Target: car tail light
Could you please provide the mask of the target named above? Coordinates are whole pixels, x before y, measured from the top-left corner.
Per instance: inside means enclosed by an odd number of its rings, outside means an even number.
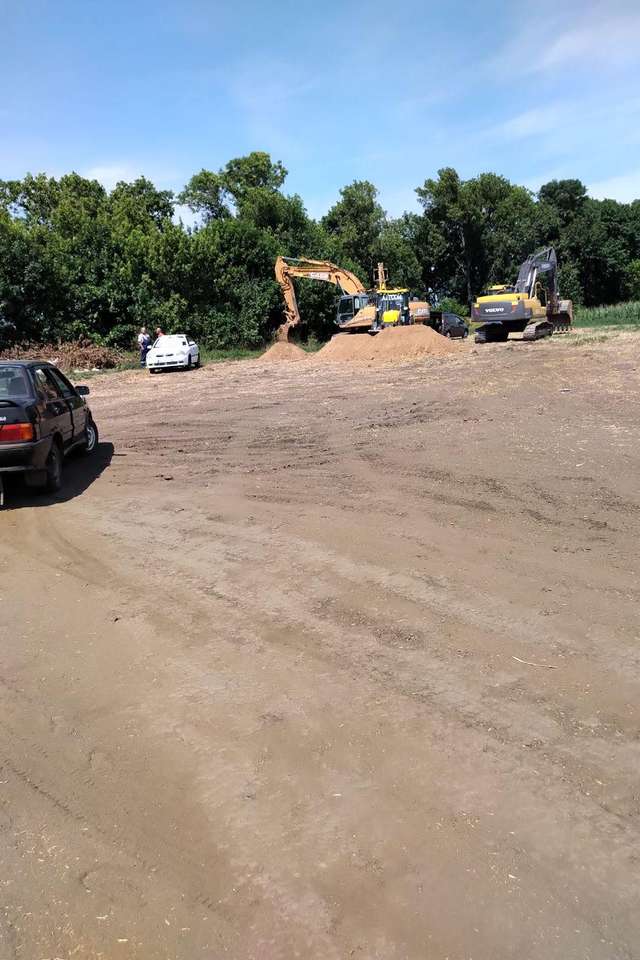
[[[32,423],[17,423],[13,424],[0,424],[0,442],[9,443],[33,441],[34,437],[34,431]]]

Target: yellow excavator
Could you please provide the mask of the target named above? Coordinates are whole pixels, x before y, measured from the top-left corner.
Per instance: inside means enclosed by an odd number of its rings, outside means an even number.
[[[389,288],[388,283],[388,277],[383,263],[378,263],[376,288],[375,315],[370,332],[377,332],[389,326],[413,324],[423,324],[430,325],[431,312],[429,303],[412,296],[408,288]]]
[[[338,300],[335,321],[340,329],[347,332],[364,331],[375,333],[387,326],[410,323],[430,323],[430,307],[428,303],[411,297],[408,290],[403,288],[389,289],[383,263],[378,264],[378,277],[376,289],[367,291],[356,275],[328,261],[320,261],[303,258],[286,258],[279,255],[275,264],[275,276],[281,288],[285,305],[285,322],[277,329],[277,340],[288,340],[290,330],[301,322],[293,280],[300,277],[330,283],[340,288],[341,294]]]
[[[303,258],[286,258],[278,255],[275,265],[275,275],[282,291],[285,307],[285,322],[277,329],[277,339],[287,341],[290,330],[301,322],[293,281],[293,278],[305,278],[333,284],[341,289],[342,293],[337,302],[336,323],[344,328],[362,309],[368,305],[370,296],[356,275],[328,261],[320,261]]]
[[[573,301],[559,298],[557,258],[555,251],[551,246],[528,257],[521,266],[515,285],[499,285],[488,288],[472,305],[472,318],[477,324],[475,339],[476,343],[507,341],[510,332],[522,332],[524,340],[535,340],[570,329],[573,318]]]

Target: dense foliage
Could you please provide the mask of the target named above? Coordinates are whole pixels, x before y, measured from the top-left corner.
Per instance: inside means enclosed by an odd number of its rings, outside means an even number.
[[[264,153],[257,152],[231,161],[219,172],[201,170],[177,197],[142,178],[107,191],[100,184],[73,173],[59,178],[27,175],[22,181],[0,181],[0,342],[88,338],[96,342],[130,346],[140,325],[186,330],[214,348],[263,343],[282,319],[281,296],[272,274],[277,254],[330,259],[352,270],[370,285],[376,263],[383,259],[393,282],[427,293],[431,301],[465,304],[487,283],[512,279],[522,258],[541,245],[554,244],[560,260],[562,293],[589,306],[640,298],[640,200],[630,204],[592,200],[579,180],[551,181],[535,194],[492,173],[463,181],[453,169],[444,169],[416,190],[423,211],[389,219],[379,202],[375,185],[363,180],[342,188],[340,198],[319,223],[308,216],[301,198],[283,193],[287,170]],[[310,280],[298,285],[301,314],[309,320],[308,331],[321,337],[331,332],[335,291]],[[198,216],[198,227],[188,227],[175,220],[175,203],[186,205]]]

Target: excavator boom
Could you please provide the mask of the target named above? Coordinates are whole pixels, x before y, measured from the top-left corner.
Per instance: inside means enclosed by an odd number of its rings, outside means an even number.
[[[346,294],[356,294],[365,292],[365,288],[355,274],[328,261],[319,261],[307,259],[297,259],[278,256],[275,265],[275,276],[281,288],[285,304],[285,322],[278,328],[277,339],[287,341],[290,329],[300,323],[300,316],[292,278],[306,278],[329,283],[338,287]]]

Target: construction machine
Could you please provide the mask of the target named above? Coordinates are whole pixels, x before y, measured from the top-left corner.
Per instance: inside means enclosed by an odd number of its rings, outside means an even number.
[[[288,340],[290,330],[301,322],[293,281],[294,276],[330,283],[340,288],[342,293],[337,302],[336,324],[344,328],[364,308],[369,304],[370,296],[356,275],[328,261],[320,261],[303,258],[298,259],[279,256],[275,264],[275,276],[280,285],[285,303],[285,322],[278,328],[277,335],[278,340]]]
[[[377,269],[376,296],[375,305],[375,316],[370,332],[377,332],[389,326],[413,324],[430,324],[431,314],[429,303],[412,296],[408,288],[389,288],[388,283],[388,276],[383,264],[378,262]]]
[[[285,304],[285,322],[278,328],[277,335],[278,340],[288,340],[290,330],[301,322],[293,282],[294,276],[331,283],[342,291],[337,303],[335,322],[341,330],[349,332],[365,331],[375,333],[387,326],[410,323],[430,323],[430,304],[410,296],[410,292],[405,288],[389,289],[384,264],[378,263],[376,289],[367,291],[355,274],[327,261],[319,261],[302,258],[287,258],[278,256],[275,266],[275,274],[282,291]]]
[[[472,305],[472,320],[481,325],[476,328],[475,343],[506,341],[510,332],[522,332],[524,340],[537,340],[557,332],[565,332],[570,328],[573,318],[573,301],[559,298],[557,257],[554,249],[549,247],[529,256],[521,265],[515,285],[499,285],[488,288]]]

